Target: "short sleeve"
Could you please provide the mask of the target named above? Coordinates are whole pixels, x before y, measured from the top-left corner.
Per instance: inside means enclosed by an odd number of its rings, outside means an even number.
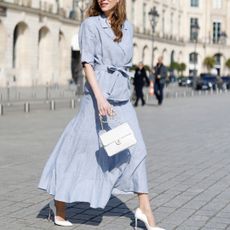
[[[85,20],[81,25],[79,35],[79,44],[81,56],[81,63],[88,63],[92,65],[92,66],[94,65],[95,49],[95,43],[96,39],[92,24],[89,20]]]

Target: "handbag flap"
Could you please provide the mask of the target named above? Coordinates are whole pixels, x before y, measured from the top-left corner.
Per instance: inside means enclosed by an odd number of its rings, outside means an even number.
[[[119,140],[121,141],[119,142],[120,143],[114,142],[106,146],[104,146],[104,148],[106,151],[108,155],[108,156],[112,156],[126,149],[127,149],[136,144],[137,141],[136,140],[134,136],[133,135],[129,135],[125,137]]]
[[[133,136],[133,132],[129,126],[128,123],[124,123],[111,130],[100,135],[100,138],[103,145],[106,146],[114,142],[116,138],[118,141],[120,138],[124,138],[124,137],[132,134]]]

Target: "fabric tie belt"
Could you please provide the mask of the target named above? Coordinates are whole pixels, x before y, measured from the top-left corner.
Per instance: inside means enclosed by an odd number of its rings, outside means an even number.
[[[100,70],[98,71],[102,70],[110,72],[119,72],[123,75],[122,76],[129,78],[132,78],[133,76],[133,74],[128,71],[127,68],[128,67],[119,67],[111,65],[95,65],[94,69],[96,70]]]

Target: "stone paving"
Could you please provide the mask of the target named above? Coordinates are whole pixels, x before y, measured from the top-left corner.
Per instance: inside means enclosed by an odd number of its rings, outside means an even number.
[[[163,106],[158,107],[154,101],[145,106],[136,109],[148,150],[148,175],[151,203],[158,225],[168,230],[217,230],[221,229],[230,230],[230,99],[230,93],[225,94],[200,96],[186,98],[166,99]],[[38,182],[42,168],[59,136],[64,127],[77,111],[66,108],[61,108],[54,111],[39,109],[26,113],[22,111],[13,111],[0,117],[0,229],[18,230],[47,229],[61,229],[47,221],[49,195],[37,189]],[[131,195],[127,196],[120,196],[112,197],[105,209],[90,209],[86,203],[74,203],[68,205],[67,214],[74,226],[67,229],[91,230],[95,229],[106,230],[124,230],[133,229],[134,223],[133,212],[138,205],[136,197]],[[139,222],[138,229],[145,229],[143,223]]]

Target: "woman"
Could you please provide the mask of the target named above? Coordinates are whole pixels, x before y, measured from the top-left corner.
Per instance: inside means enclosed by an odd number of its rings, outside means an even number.
[[[134,104],[135,108],[136,106],[137,108],[139,99],[141,99],[142,103],[142,106],[146,105],[145,104],[144,96],[143,92],[143,88],[146,84],[148,87],[149,83],[149,80],[147,76],[145,68],[143,62],[139,62],[138,66],[135,71],[133,84],[135,89],[136,95],[136,100]]]
[[[130,93],[129,73],[126,69],[131,66],[132,52],[132,38],[133,34],[131,24],[126,20],[125,5],[125,0],[93,0],[88,12],[88,17],[82,24],[80,29],[79,38],[81,53],[81,59],[86,77],[85,94],[82,100],[79,113],[68,125],[64,131],[52,153],[45,167],[40,181],[39,188],[43,189],[54,196],[54,201],[51,201],[49,205],[54,214],[54,220],[55,224],[63,226],[72,226],[70,222],[65,220],[65,202],[69,203],[79,201],[84,202],[88,202],[92,208],[104,208],[112,194],[127,194],[134,193],[138,194],[140,205],[135,214],[135,220],[139,219],[143,221],[149,230],[161,230],[156,227],[149,200],[145,165],[146,151],[145,147],[133,107],[129,101]],[[99,144],[98,136],[101,129],[99,115],[104,117],[113,115],[114,110],[119,122],[128,122],[130,126],[133,130],[137,140],[136,145],[110,158]],[[115,121],[108,119],[107,129],[115,127],[119,124]]]

